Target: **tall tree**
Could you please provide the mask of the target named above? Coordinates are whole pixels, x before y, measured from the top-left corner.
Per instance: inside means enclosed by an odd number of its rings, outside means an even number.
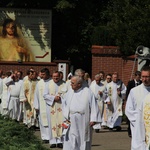
[[[123,54],[127,55],[134,54],[137,46],[142,45],[149,47],[150,47],[150,37],[149,39],[150,30],[149,26],[150,22],[150,5],[149,0],[120,0],[112,0],[109,4],[105,13],[105,20],[107,20],[107,27],[111,32],[113,39],[115,39],[115,43],[113,44],[120,46],[120,50],[121,50]]]
[[[69,57],[71,61],[77,67],[81,66],[89,72],[91,71],[91,44],[92,46],[91,39],[91,35],[96,24],[101,21],[100,14],[101,11],[104,10],[104,6],[106,5],[103,0],[97,2],[96,0],[90,1],[92,0],[86,0],[88,1],[83,0],[77,1],[73,0],[67,1],[70,3],[68,4],[65,0],[63,0],[61,2],[59,1],[57,5],[55,10],[53,10],[54,15],[53,17],[55,22],[52,22],[57,26],[53,26],[53,27],[55,34],[53,40],[58,40],[51,42],[54,44],[53,47],[55,49],[55,53],[56,51],[59,52],[54,54],[58,58],[62,57],[65,52],[68,59]],[[65,1],[67,5],[64,5],[64,2]]]

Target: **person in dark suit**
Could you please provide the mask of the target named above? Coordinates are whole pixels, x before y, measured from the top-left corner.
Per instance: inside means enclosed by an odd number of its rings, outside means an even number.
[[[142,83],[141,78],[141,72],[139,71],[137,71],[136,70],[134,79],[129,81],[127,85],[126,98],[127,99],[131,89],[141,84]],[[130,122],[127,117],[128,129],[128,136],[131,137],[132,137],[131,132],[130,126]]]

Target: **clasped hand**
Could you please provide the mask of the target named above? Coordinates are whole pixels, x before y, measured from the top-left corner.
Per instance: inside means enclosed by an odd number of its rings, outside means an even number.
[[[59,96],[55,96],[54,101],[57,102],[61,100],[61,97]]]
[[[90,126],[94,126],[96,123],[97,122],[90,122]]]

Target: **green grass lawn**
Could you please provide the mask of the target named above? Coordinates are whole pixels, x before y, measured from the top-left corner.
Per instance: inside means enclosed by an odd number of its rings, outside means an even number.
[[[43,146],[41,141],[34,135],[34,131],[30,130],[22,124],[20,124],[14,121],[9,119],[4,119],[1,115],[0,118],[0,150],[49,150]]]

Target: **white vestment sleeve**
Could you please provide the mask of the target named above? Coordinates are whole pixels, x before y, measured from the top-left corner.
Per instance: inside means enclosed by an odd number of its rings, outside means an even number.
[[[90,94],[89,94],[91,98],[90,97],[90,101],[91,113],[90,122],[95,122],[99,123],[102,122],[101,117],[101,115],[99,109],[98,104],[95,98],[93,92],[92,94],[92,90]]]
[[[26,97],[25,95],[24,88],[24,83],[22,83],[20,93],[19,99],[20,97],[20,102],[23,102],[28,99]]]
[[[103,101],[105,97],[105,95],[102,93],[102,95],[99,94],[98,92],[100,91],[100,86],[96,86],[96,83],[92,83],[89,88],[93,93],[96,99],[96,100]],[[101,87],[102,87],[102,86]],[[102,92],[103,92],[103,91]]]
[[[134,126],[135,120],[136,122],[136,117],[137,113],[136,106],[136,104],[137,106],[136,101],[133,94],[132,90],[131,90],[128,96],[127,103],[126,104],[125,113],[128,118],[133,126]]]
[[[107,99],[108,95],[108,87],[107,84],[103,92],[104,103],[106,99]]]
[[[93,93],[96,99],[97,101],[98,99],[98,91],[96,94],[95,85],[97,83],[92,83],[94,84],[91,84],[89,88]]]
[[[54,95],[50,95],[49,93],[49,89],[48,85],[46,85],[44,91],[43,95],[44,99],[48,105],[52,106],[53,105],[55,96]]]
[[[38,85],[37,83],[34,95],[34,101],[33,106],[34,108],[39,110],[40,109],[39,100],[39,92]]]
[[[108,95],[108,90],[109,88],[107,84],[103,93],[104,101],[105,103],[110,102],[110,97]]]
[[[7,87],[8,86],[13,82],[13,79],[10,77],[8,77],[5,83]]]
[[[121,92],[122,97],[121,95],[122,99],[125,99],[126,95],[126,91],[127,89],[125,85],[124,84],[123,82]]]

